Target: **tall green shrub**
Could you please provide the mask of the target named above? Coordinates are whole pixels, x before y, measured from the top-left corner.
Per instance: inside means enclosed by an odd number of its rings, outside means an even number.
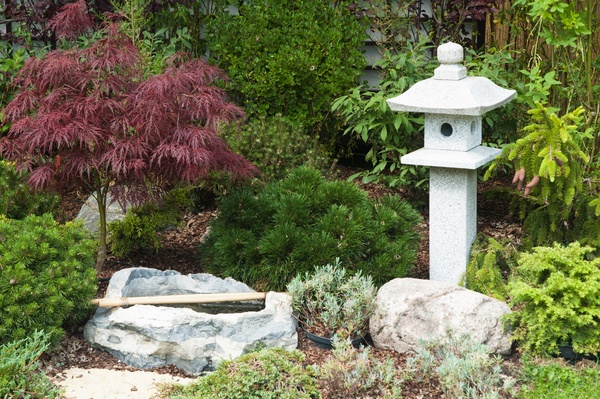
[[[49,334],[54,343],[63,336],[62,326],[66,323],[76,323],[88,316],[91,308],[88,300],[94,297],[97,287],[94,267],[96,242],[88,238],[85,228],[77,223],[57,224],[49,213],[42,216],[30,216],[22,220],[11,220],[0,215],[0,343],[24,338],[30,335],[36,330],[43,330]]]
[[[219,217],[211,223],[211,234],[201,247],[202,261],[210,272],[223,276],[229,276],[249,284],[260,290],[282,290],[296,274],[311,271],[315,265],[331,263],[336,256],[350,273],[357,270],[372,276],[375,283],[380,285],[394,278],[407,276],[414,265],[419,239],[415,227],[421,220],[420,215],[407,203],[394,196],[387,196],[377,200],[369,200],[366,193],[352,183],[325,180],[318,171],[303,166],[290,173],[286,179],[268,184],[258,190],[244,189],[229,194],[219,206]]]
[[[235,100],[244,107],[249,115],[272,115],[281,114],[310,128],[318,129],[328,115],[331,101],[356,85],[367,62],[359,50],[366,37],[365,28],[348,9],[348,1],[329,2],[318,0],[307,0],[300,2],[293,0],[254,0],[241,3],[237,13],[231,13],[231,8],[225,4],[207,24],[207,40],[211,57],[228,75],[231,81],[229,90]]]

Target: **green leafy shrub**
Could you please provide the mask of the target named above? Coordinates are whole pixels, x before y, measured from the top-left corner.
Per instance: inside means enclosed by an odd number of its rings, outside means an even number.
[[[280,114],[305,125],[310,130],[317,129],[328,115],[331,103],[337,97],[356,85],[366,65],[366,60],[359,50],[366,38],[365,28],[348,9],[348,1],[326,2],[319,0],[309,0],[299,3],[294,0],[255,0],[241,4],[237,14],[233,15],[226,3],[207,24],[207,40],[211,56],[228,75],[231,81],[229,89],[234,99],[245,108],[250,116],[263,115],[272,116]]]
[[[303,368],[304,354],[298,351],[290,351],[280,348],[271,348],[245,354],[234,360],[224,360],[218,364],[216,371],[185,386],[174,386],[169,389],[169,397],[173,399],[231,399],[235,398],[246,399],[315,399],[320,398],[313,372],[310,368]]]
[[[57,342],[63,335],[62,325],[79,322],[89,315],[91,308],[89,301],[96,293],[96,274],[94,268],[96,243],[89,238],[86,229],[79,223],[67,223],[63,225],[56,223],[49,213],[40,217],[31,215],[22,220],[13,220],[0,216],[0,342],[8,342],[29,336],[36,330],[43,330],[49,334],[53,342]]]
[[[415,227],[421,220],[420,215],[407,203],[394,196],[387,196],[375,201],[369,200],[366,193],[352,183],[325,180],[318,171],[303,166],[290,173],[286,179],[271,183],[255,191],[247,188],[230,193],[219,206],[219,217],[211,222],[211,232],[205,243],[200,247],[204,265],[212,273],[223,276],[229,276],[253,286],[259,290],[282,290],[295,275],[312,270],[314,266],[327,264],[337,257],[351,274],[359,270],[372,276],[376,285],[380,285],[394,278],[407,276],[414,265],[419,239]]]
[[[232,123],[223,127],[221,135],[228,143],[233,151],[240,154],[253,163],[262,173],[264,180],[272,180],[284,178],[287,172],[300,166],[305,165],[321,170],[327,166],[328,160],[326,151],[316,138],[311,138],[301,124],[296,123],[281,115],[276,115],[272,117],[260,117],[239,123]]]
[[[186,189],[176,189],[171,191],[159,200],[147,202],[143,205],[129,209],[124,219],[114,221],[109,224],[110,240],[110,247],[113,254],[120,257],[126,257],[138,251],[153,249],[159,250],[161,243],[157,233],[166,227],[178,223],[181,219],[184,211],[191,203]]]
[[[479,234],[472,247],[470,259],[467,265],[466,272],[461,283],[469,289],[503,301],[508,301],[508,296],[507,283],[506,279],[516,265],[518,253],[513,243],[508,239],[499,240]]]
[[[286,289],[292,298],[292,306],[299,320],[309,332],[325,337],[329,337],[335,334],[342,338],[364,336],[368,331],[369,318],[375,313],[377,307],[376,302],[377,291],[370,276],[363,276],[360,270],[352,276],[348,276],[346,270],[340,266],[339,258],[335,263],[316,267],[313,272],[302,275],[298,275],[289,282]]]
[[[22,173],[17,172],[13,164],[4,160],[0,160],[0,215],[4,215],[12,219],[22,219],[31,214],[40,215],[47,212],[51,212],[57,209],[60,196],[42,192],[34,192],[26,183],[26,176]]]
[[[510,304],[514,311],[507,318],[514,328],[513,338],[519,342],[523,349],[534,354],[546,355],[559,353],[559,345],[572,344],[576,352],[583,354],[595,354],[600,352],[600,259],[588,260],[588,256],[594,249],[590,247],[583,247],[578,243],[573,243],[565,247],[557,244],[551,247],[535,247],[531,253],[522,253],[508,287],[511,299]]]
[[[30,337],[0,345],[0,398],[7,399],[17,398],[40,399],[49,399],[62,397],[59,389],[50,382],[46,375],[39,371],[39,365],[38,360],[42,353],[48,349],[50,339],[49,335],[39,331],[34,331]]]
[[[434,63],[426,57],[427,41],[423,40],[413,45],[408,42],[403,52],[394,54],[386,51],[373,66],[380,71],[380,83],[377,91],[373,91],[366,85],[355,87],[349,93],[338,98],[332,103],[332,110],[342,118],[346,127],[343,134],[352,136],[352,140],[363,140],[370,148],[364,159],[372,165],[373,169],[350,177],[363,176],[363,182],[382,181],[392,186],[407,185],[411,188],[426,188],[425,182],[428,178],[423,167],[401,165],[400,157],[423,146],[423,116],[404,112],[393,112],[385,101],[404,92],[417,82],[431,76]]]
[[[485,345],[477,343],[469,336],[465,334],[457,336],[449,330],[446,335],[434,340],[420,342],[416,352],[416,356],[410,359],[406,366],[412,369],[418,368],[418,372],[427,377],[437,376],[443,391],[449,398],[464,399],[469,398],[500,399],[500,393],[511,388],[514,382],[511,378],[501,379],[501,357],[491,357]]]
[[[395,367],[394,363],[389,356],[382,360],[378,360],[371,355],[370,347],[365,347],[358,350],[353,347],[349,340],[339,340],[334,338],[332,357],[321,366],[317,368],[317,372],[320,390],[326,393],[328,399],[365,398],[378,398],[391,399],[402,398],[402,385],[406,374],[399,368]]]

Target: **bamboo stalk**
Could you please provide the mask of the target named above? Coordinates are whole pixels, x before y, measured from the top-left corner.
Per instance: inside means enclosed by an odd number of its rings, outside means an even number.
[[[187,304],[204,303],[229,302],[255,300],[260,300],[265,299],[267,293],[261,292],[251,292],[247,293],[229,293],[207,294],[168,295],[164,296],[129,297],[107,298],[95,299],[91,300],[91,304],[101,307],[110,307],[129,306],[139,304],[155,305],[168,304]]]

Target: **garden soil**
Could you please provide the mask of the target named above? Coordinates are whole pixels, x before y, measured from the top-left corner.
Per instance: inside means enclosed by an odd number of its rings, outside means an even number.
[[[173,366],[162,367],[149,370],[141,370],[125,365],[107,353],[94,348],[82,337],[83,325],[73,331],[69,331],[58,348],[42,357],[42,370],[54,381],[66,389],[66,398],[88,399],[117,398],[131,398],[150,399],[155,392],[154,384],[164,379],[181,378],[187,381],[193,377]],[[108,280],[114,272],[127,267],[141,266],[165,270],[176,270],[184,274],[204,272],[198,256],[198,247],[211,219],[217,216],[215,206],[209,206],[197,213],[185,215],[182,226],[160,233],[162,248],[157,252],[152,251],[136,254],[127,259],[121,259],[109,256],[105,269],[98,277]],[[511,182],[504,180],[479,184],[478,209],[478,231],[496,238],[508,237],[517,243],[522,234],[521,226],[516,217],[509,212],[509,200],[505,190]],[[439,399],[445,397],[436,381],[423,382],[407,381],[405,385],[404,399]],[[413,277],[428,279],[428,266],[427,211],[425,206],[421,209],[424,219],[418,228],[423,236]],[[305,354],[307,365],[324,363],[331,355],[330,351],[316,347],[299,330],[299,350]],[[61,221],[66,221],[74,218],[87,196],[74,193],[63,197]],[[403,192],[373,184],[359,184],[371,197],[376,198],[389,193],[406,197]],[[381,359],[389,356],[400,368],[406,364],[406,356],[394,352],[370,348],[374,357]],[[100,281],[98,297],[102,297],[106,289],[107,281]],[[341,168],[339,174],[342,179],[356,171]],[[327,387],[322,387],[324,399],[327,399]]]

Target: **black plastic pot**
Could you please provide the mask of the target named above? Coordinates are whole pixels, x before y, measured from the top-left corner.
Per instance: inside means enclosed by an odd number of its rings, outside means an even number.
[[[308,331],[302,327],[302,329],[306,335],[308,339],[312,341],[317,347],[325,349],[329,349],[329,350],[333,348],[333,343],[331,338],[324,337],[313,334]],[[369,343],[368,341],[369,339],[369,333],[365,336],[358,337],[352,340],[352,344],[355,348],[359,348],[361,345],[366,347]]]
[[[584,359],[597,361],[600,357],[600,353],[595,356],[589,355],[585,355],[575,352],[572,345],[564,345],[559,347],[559,356],[564,359],[570,361],[576,361]]]

